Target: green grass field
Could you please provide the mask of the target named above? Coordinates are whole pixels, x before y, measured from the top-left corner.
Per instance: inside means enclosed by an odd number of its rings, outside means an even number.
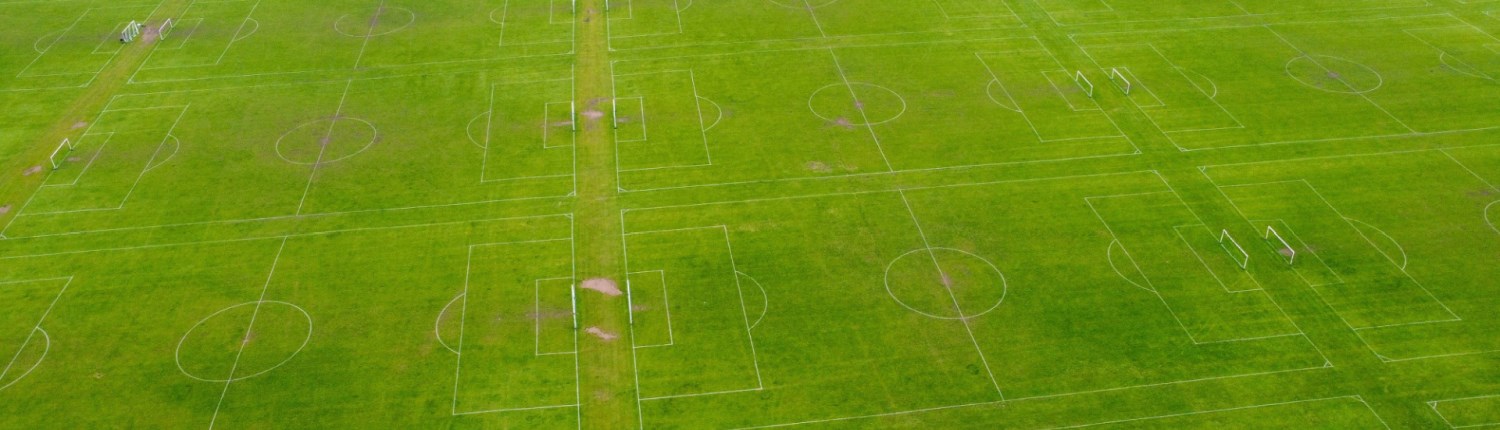
[[[523,429],[976,428],[1500,428],[1500,4],[1493,0],[572,0],[0,0],[0,315],[0,428],[498,428]],[[141,39],[121,44],[119,35],[132,20],[144,24]]]

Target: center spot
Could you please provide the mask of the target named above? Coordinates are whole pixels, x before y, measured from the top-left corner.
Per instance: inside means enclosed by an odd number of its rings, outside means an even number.
[[[814,92],[809,99],[809,107],[816,116],[832,124],[844,126],[856,126],[877,125],[892,121],[903,115],[907,107],[906,102],[899,94],[887,88],[872,84],[855,82],[848,84],[838,83],[823,87]]]
[[[948,319],[970,318],[983,315],[997,308],[1003,300],[1007,291],[1006,280],[997,267],[987,260],[969,252],[948,248],[915,249],[896,258],[888,265],[885,275],[885,287],[892,298],[908,309],[931,318]]]
[[[365,150],[375,142],[377,135],[375,127],[367,121],[355,118],[342,117],[334,119],[320,119],[302,124],[283,134],[277,141],[275,147],[277,154],[289,163],[310,165],[317,163],[323,164],[341,161]]]

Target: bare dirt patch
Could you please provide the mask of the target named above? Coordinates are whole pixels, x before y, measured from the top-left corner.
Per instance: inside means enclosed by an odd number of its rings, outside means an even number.
[[[581,285],[582,288],[595,291],[610,296],[619,296],[623,294],[615,281],[605,278],[591,278],[584,281]]]
[[[159,39],[160,35],[160,26],[147,24],[141,28],[141,41],[144,43],[151,43]]]
[[[585,331],[589,334],[594,336],[602,340],[607,341],[611,341],[616,339],[619,337],[617,334],[611,333],[597,327],[588,327]]]
[[[4,215],[9,213],[12,209],[12,205],[6,204],[8,205],[0,206],[0,215]]]
[[[827,173],[832,172],[833,169],[825,163],[818,161],[811,161],[806,164],[805,167],[807,170],[819,173]]]
[[[40,172],[43,171],[43,167],[39,165],[38,166],[34,166],[27,169],[23,172],[23,176],[31,176]]]
[[[75,123],[71,126],[71,129],[75,130],[80,129],[85,127],[89,124],[88,123],[84,121],[80,121]]]
[[[848,118],[840,117],[831,122],[831,125],[849,130],[853,130],[855,128],[852,122]]]
[[[1278,253],[1286,257],[1291,257],[1295,255],[1295,251],[1290,248],[1283,247],[1278,249]]]

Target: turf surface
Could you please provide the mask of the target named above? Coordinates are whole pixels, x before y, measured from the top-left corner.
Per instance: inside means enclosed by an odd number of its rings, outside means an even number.
[[[488,0],[464,2],[399,0],[55,0],[0,3],[0,231],[0,428],[1474,428],[1500,426],[1500,228],[1500,110],[1500,2],[1484,0],[719,0]],[[141,40],[120,44],[118,33],[132,20],[145,24]]]

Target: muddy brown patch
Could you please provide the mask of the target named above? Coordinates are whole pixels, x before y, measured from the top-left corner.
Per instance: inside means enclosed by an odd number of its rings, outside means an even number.
[[[854,130],[854,124],[847,118],[843,117],[839,117],[830,123],[834,126],[846,129],[847,130]]]
[[[805,167],[807,170],[819,173],[827,173],[832,172],[833,169],[825,163],[818,161],[811,161],[806,164]]]
[[[80,121],[75,123],[71,126],[71,129],[75,130],[80,129],[85,127],[89,124],[88,123],[84,121]]]
[[[598,292],[610,296],[621,296],[622,292],[615,281],[605,278],[591,278],[584,281],[581,285],[582,288]]]
[[[43,167],[39,165],[38,166],[34,166],[27,169],[23,171],[23,176],[31,176],[42,171]]]
[[[605,341],[611,341],[617,339],[618,335],[604,330],[597,327],[588,327],[585,331],[589,334],[595,336],[595,337]]]

